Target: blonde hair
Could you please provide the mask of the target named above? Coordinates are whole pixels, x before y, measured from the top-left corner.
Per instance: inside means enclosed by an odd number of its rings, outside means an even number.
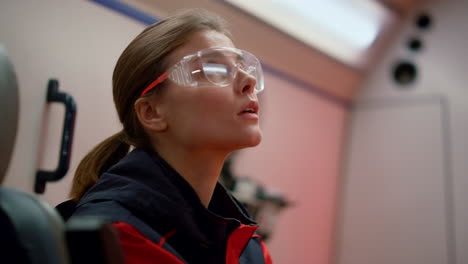
[[[168,58],[173,51],[188,41],[193,33],[205,30],[214,30],[232,37],[223,19],[214,14],[202,9],[192,9],[177,14],[152,25],[143,30],[127,47],[121,55],[115,67],[113,75],[113,99],[120,121],[123,126],[123,130],[108,138],[93,148],[82,160],[78,166],[74,176],[70,196],[75,201],[79,201],[84,194],[92,185],[96,183],[100,175],[123,158],[128,152],[131,146],[143,148],[150,148],[149,140],[139,122],[133,107],[135,101],[139,98],[140,94],[156,77],[161,75],[166,70]],[[163,88],[161,84],[157,89]]]

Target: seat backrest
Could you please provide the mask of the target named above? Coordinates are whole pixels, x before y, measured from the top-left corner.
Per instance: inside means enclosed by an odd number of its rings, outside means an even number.
[[[9,252],[5,252],[3,247],[0,248],[0,260],[5,258],[13,260],[21,256],[23,263],[40,264],[44,263],[53,264],[62,264],[69,263],[65,237],[65,228],[63,222],[58,214],[52,207],[38,199],[35,195],[26,192],[4,187],[0,188],[0,213],[2,217],[0,228],[2,235],[2,239],[8,244],[8,240],[15,241],[14,245],[11,245]],[[9,237],[3,236],[6,229]],[[17,263],[15,261],[7,263]]]
[[[6,173],[15,142],[18,120],[18,91],[16,77],[12,66],[4,47],[0,43],[0,119],[2,123],[0,127],[0,184],[2,183]]]
[[[64,264],[68,263],[68,255],[66,247],[63,222],[57,212],[50,206],[32,194],[26,192],[0,186],[0,263],[35,263]],[[17,130],[18,116],[18,90],[15,72],[4,47],[0,43],[0,120],[2,124],[0,128],[0,178],[0,184],[3,182],[13,149]]]

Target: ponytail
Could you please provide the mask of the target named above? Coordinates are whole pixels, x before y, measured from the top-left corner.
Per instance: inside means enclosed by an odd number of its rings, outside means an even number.
[[[121,131],[103,141],[91,150],[82,160],[78,166],[73,179],[70,195],[71,199],[78,202],[84,194],[92,185],[96,183],[100,175],[123,158],[128,153],[130,146],[125,139],[125,133]]]

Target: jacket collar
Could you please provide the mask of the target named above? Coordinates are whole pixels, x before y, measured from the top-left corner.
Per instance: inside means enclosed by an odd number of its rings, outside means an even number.
[[[194,190],[187,181],[156,153],[140,149],[135,149],[101,176],[98,182],[88,191],[79,204],[102,200],[112,200],[116,201],[155,229],[163,233],[175,229],[179,232],[187,234],[190,238],[206,244],[216,244],[226,239],[230,232],[241,224],[252,225],[256,224],[249,216],[245,209],[240,204],[222,185],[218,183],[213,194],[209,207],[205,208]]]

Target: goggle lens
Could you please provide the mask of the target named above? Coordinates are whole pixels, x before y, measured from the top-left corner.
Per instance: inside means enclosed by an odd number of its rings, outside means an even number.
[[[232,81],[233,73],[233,68],[232,66],[228,64],[214,63],[204,63],[202,67],[204,75],[208,81],[216,85],[220,86],[224,86],[228,84]]]

